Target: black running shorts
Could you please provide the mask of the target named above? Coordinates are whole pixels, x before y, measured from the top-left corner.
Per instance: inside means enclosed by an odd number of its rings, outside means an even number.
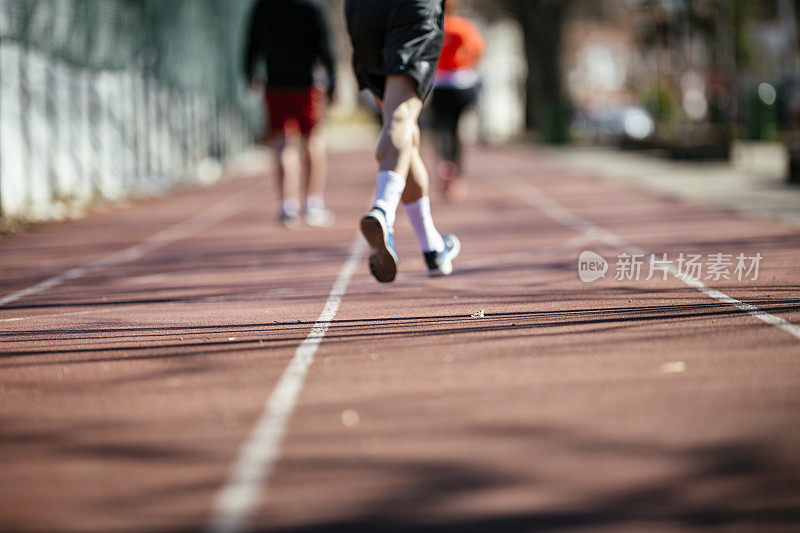
[[[386,76],[406,74],[416,81],[416,93],[424,101],[430,93],[441,50],[443,34],[443,0],[346,0],[345,9],[348,30],[354,48],[353,59],[354,70],[361,89],[369,89],[383,100]]]

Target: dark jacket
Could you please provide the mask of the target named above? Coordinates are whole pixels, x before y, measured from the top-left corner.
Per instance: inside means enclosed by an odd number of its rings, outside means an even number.
[[[313,69],[318,60],[327,72],[329,81],[328,94],[332,95],[335,89],[335,71],[331,43],[331,38],[326,8],[319,0],[260,0],[253,9],[245,58],[245,73],[248,81],[252,81],[259,69],[266,67],[267,84],[268,88],[299,88],[310,87],[314,84]]]

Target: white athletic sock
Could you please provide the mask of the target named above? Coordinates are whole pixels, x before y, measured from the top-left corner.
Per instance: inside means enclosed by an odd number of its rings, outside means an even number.
[[[406,184],[405,178],[399,174],[393,171],[379,171],[377,178],[377,185],[376,196],[374,206],[382,209],[386,214],[387,225],[392,228],[396,218],[396,211]]]
[[[291,216],[295,215],[299,212],[300,208],[300,204],[298,200],[294,198],[288,198],[283,201],[281,207],[283,214]]]
[[[319,195],[308,195],[306,199],[306,207],[308,210],[323,209],[325,208],[325,205],[323,197]]]
[[[443,251],[445,246],[441,235],[436,228],[433,221],[430,209],[430,198],[426,196],[415,202],[404,204],[403,207],[411,223],[419,243],[420,248],[424,252],[436,251],[437,252]]]

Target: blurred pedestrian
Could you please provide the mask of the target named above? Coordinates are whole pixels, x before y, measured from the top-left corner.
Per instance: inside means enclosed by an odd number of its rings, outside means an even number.
[[[485,48],[485,40],[475,25],[467,19],[455,14],[459,4],[458,0],[447,0],[445,6],[444,35],[442,52],[435,76],[431,107],[437,149],[439,160],[436,169],[442,184],[446,198],[451,201],[458,201],[467,196],[467,185],[462,179],[461,141],[458,133],[460,119],[465,110],[477,102],[482,79],[476,69],[484,54]]]
[[[382,111],[383,126],[375,153],[379,168],[374,206],[361,220],[361,230],[372,249],[368,263],[372,273],[379,282],[390,282],[395,279],[398,261],[394,240],[394,225],[397,207],[401,202],[414,230],[431,276],[449,275],[453,269],[452,262],[460,251],[460,241],[452,234],[439,234],[432,219],[428,194],[429,176],[419,153],[420,135],[418,120],[424,101],[431,91],[435,69],[441,49],[443,30],[443,0],[346,0],[345,9],[348,29],[354,49],[353,65],[360,87],[372,91]]]
[[[251,19],[245,62],[246,78],[251,85],[266,85],[265,99],[270,125],[266,143],[275,149],[277,159],[281,202],[280,220],[289,228],[297,227],[301,220],[301,174],[304,178],[305,205],[304,218],[309,225],[320,227],[332,225],[334,217],[325,206],[324,193],[327,170],[327,149],[323,131],[323,120],[327,101],[332,99],[335,92],[335,76],[327,9],[321,0],[260,0],[254,9]],[[327,84],[314,81],[315,67],[320,62],[327,75]]]

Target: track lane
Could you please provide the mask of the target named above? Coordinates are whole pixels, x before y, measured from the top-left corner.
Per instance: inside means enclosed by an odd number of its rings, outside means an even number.
[[[726,530],[779,531],[795,521],[791,510],[797,500],[798,457],[793,448],[800,396],[796,387],[800,367],[796,339],[676,280],[585,285],[576,278],[577,255],[586,248],[608,256],[618,250],[599,240],[573,249],[557,249],[576,235],[499,188],[497,182],[473,180],[473,198],[465,205],[437,211],[437,226],[462,236],[464,251],[457,277],[430,281],[420,275],[408,231],[397,234],[403,265],[394,295],[355,281],[356,296],[347,299],[317,358],[323,363],[312,372],[258,522],[270,531],[408,530],[469,530],[682,531],[705,530],[708,520]],[[701,210],[586,177],[550,175],[547,166],[523,150],[473,156],[474,173],[494,173],[509,161],[570,209],[649,249],[701,251],[751,238],[772,258],[758,283],[724,289],[790,320],[797,320],[796,289],[779,243],[797,241],[797,231],[787,226]],[[358,412],[358,426],[347,425],[343,416]],[[628,213],[608,208],[611,202],[633,207]],[[373,309],[376,315],[364,321],[363,309]],[[469,316],[484,308],[483,320]],[[515,255],[511,262],[490,258]],[[784,288],[779,299],[767,295]],[[697,231],[699,223],[713,232]]]
[[[386,522],[458,530],[618,530],[622,528],[689,532],[711,519],[725,530],[776,530],[792,525],[797,482],[797,345],[793,338],[673,280],[585,285],[576,278],[575,263],[582,248],[610,255],[615,249],[558,225],[495,184],[473,180],[473,197],[461,206],[434,205],[439,229],[458,232],[465,246],[457,276],[439,281],[425,278],[414,240],[400,214],[398,242],[402,259],[399,281],[390,288],[373,283],[365,269],[357,271],[312,367],[266,494],[259,502],[255,525],[272,530],[298,531],[358,527],[385,529]],[[13,313],[103,312],[2,323],[3,375],[3,454],[12,468],[0,476],[0,495],[12,504],[0,520],[5,529],[188,531],[202,527],[211,512],[213,498],[282,372],[315,320],[345,256],[354,221],[371,180],[368,155],[334,157],[331,172],[340,179],[330,195],[341,221],[331,232],[279,232],[259,198],[234,218],[143,260],[60,287]],[[524,149],[474,153],[472,171],[488,174],[507,164],[568,209],[650,251],[718,251],[719,246],[770,252],[761,281],[743,286],[723,283],[723,291],[797,323],[797,230],[784,225],[699,209],[585,176],[553,173],[545,160]],[[676,361],[686,364],[683,372],[666,371]],[[483,320],[469,317],[484,308]]]
[[[32,296],[7,309],[3,316],[40,313],[47,316],[3,323],[0,333],[2,447],[4,467],[0,482],[0,497],[8,504],[0,517],[2,530],[103,531],[200,529],[207,519],[215,494],[269,394],[324,303],[324,298],[349,250],[345,239],[352,239],[353,227],[343,224],[326,231],[303,230],[290,234],[277,225],[275,209],[263,207],[272,197],[271,187],[263,182],[239,213],[205,230],[141,258]],[[341,216],[357,217],[358,207],[344,204],[339,211]],[[344,199],[352,187],[362,191],[361,182],[341,186]],[[253,186],[252,180],[245,184],[230,181],[225,187]],[[159,208],[171,212],[170,202],[162,201]],[[118,234],[114,244],[120,246],[127,236]],[[29,235],[23,239],[46,239],[46,235]]]

